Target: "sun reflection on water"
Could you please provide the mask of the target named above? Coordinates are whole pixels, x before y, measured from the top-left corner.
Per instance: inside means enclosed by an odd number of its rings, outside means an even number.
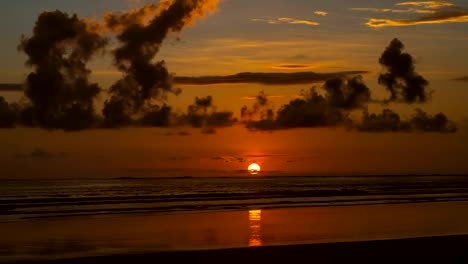
[[[249,213],[249,246],[253,247],[254,246],[262,246],[263,243],[261,233],[261,223],[262,211],[260,210],[250,210]]]

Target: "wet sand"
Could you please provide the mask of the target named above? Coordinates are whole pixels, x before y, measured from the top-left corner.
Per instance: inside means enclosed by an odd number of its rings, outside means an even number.
[[[24,264],[29,263],[41,264],[46,263],[63,264],[126,263],[202,263],[206,264],[215,263],[243,263],[247,264],[272,263],[467,263],[468,259],[468,236],[447,236],[445,237],[435,237],[377,241],[332,243],[284,246],[271,246],[215,250],[183,251],[164,252],[149,254],[122,255],[54,260],[55,261],[19,262]]]
[[[349,258],[359,259],[375,256],[417,256],[422,259],[430,259],[434,256],[462,256],[468,253],[468,227],[468,202],[441,202],[435,203],[368,205],[351,206],[291,208],[266,210],[157,214],[141,214],[47,218],[31,219],[0,223],[0,262],[49,260],[56,259],[56,263],[143,263],[147,262],[168,263],[190,262],[191,259],[205,263],[287,263],[287,259],[299,260],[303,258],[311,262],[318,260],[325,262],[329,260],[341,262]]]

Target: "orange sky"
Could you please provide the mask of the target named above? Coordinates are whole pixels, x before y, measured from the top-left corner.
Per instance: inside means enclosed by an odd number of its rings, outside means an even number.
[[[422,173],[468,173],[468,165],[464,161],[468,154],[466,122],[467,117],[468,82],[452,80],[468,75],[467,18],[468,8],[463,0],[440,3],[391,1],[379,2],[369,0],[297,1],[293,4],[286,0],[236,1],[221,0],[216,12],[195,22],[180,33],[170,34],[155,59],[164,59],[170,71],[179,76],[226,75],[241,72],[288,72],[299,71],[332,72],[361,70],[369,72],[362,76],[376,100],[382,100],[389,95],[377,82],[382,67],[378,62],[379,57],[393,38],[398,37],[406,46],[406,51],[415,57],[416,71],[430,81],[430,87],[434,92],[432,99],[425,104],[369,103],[368,110],[374,113],[390,106],[404,118],[410,117],[416,107],[433,114],[443,112],[460,126],[457,134],[417,133],[361,133],[338,128],[295,129],[267,132],[252,132],[237,124],[232,127],[219,129],[212,135],[202,134],[200,130],[183,126],[165,129],[133,128],[110,130],[95,130],[72,133],[21,128],[0,131],[0,164],[3,169],[0,178],[56,177],[185,176],[244,176],[249,163],[258,162],[267,175],[365,174]],[[107,3],[88,0],[82,1],[23,0],[19,3],[9,2],[0,12],[0,31],[4,33],[0,47],[0,83],[23,83],[31,69],[23,65],[27,58],[16,49],[21,34],[30,35],[37,15],[44,10],[59,9],[85,17],[99,19],[106,11],[122,11],[135,6],[134,2],[120,0]],[[265,90],[275,111],[315,84],[272,85],[256,84],[215,84],[211,85],[177,85],[184,91],[179,96],[169,95],[168,102],[177,113],[185,112],[196,96],[212,96],[217,111],[232,111],[239,119],[241,106],[254,104],[249,98]],[[97,56],[89,65],[92,70],[91,78],[106,90],[122,75],[113,67],[111,56]],[[13,103],[21,98],[21,92],[0,92],[0,96]],[[448,10],[458,13],[456,17],[433,18]],[[103,93],[95,100],[99,110],[107,96]]]

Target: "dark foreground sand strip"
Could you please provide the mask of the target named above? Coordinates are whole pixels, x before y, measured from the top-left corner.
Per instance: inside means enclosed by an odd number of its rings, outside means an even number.
[[[468,263],[468,235],[420,238],[359,242],[351,242],[320,244],[260,247],[213,250],[165,252],[146,254],[93,257],[34,262],[18,262],[22,263],[84,264],[105,263],[222,263],[268,263],[398,263]]]

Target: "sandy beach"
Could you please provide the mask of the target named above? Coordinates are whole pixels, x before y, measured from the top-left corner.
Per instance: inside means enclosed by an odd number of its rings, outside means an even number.
[[[63,263],[77,264],[110,263],[238,263],[254,264],[263,263],[424,263],[466,263],[468,259],[468,252],[466,248],[468,241],[468,236],[447,236],[445,237],[435,237],[392,240],[314,244],[302,245],[258,247],[214,250],[184,251],[178,251],[143,254],[106,256],[55,260],[51,261],[29,261],[17,262],[22,264]]]
[[[0,241],[0,262],[7,262],[55,261],[62,263],[137,263],[160,260],[195,260],[207,263],[283,263],[288,259],[298,260],[304,258],[321,262],[345,260],[349,257],[360,259],[375,256],[415,256],[430,260],[432,256],[463,256],[467,254],[468,230],[468,202],[441,202],[437,203],[422,203],[292,208],[265,210],[183,213],[143,214],[41,218],[0,223],[2,234]]]

